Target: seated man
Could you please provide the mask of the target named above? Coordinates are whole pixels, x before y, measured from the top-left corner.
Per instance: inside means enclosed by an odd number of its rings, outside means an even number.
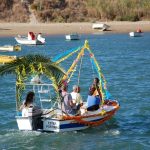
[[[76,85],[74,85],[73,88],[73,92],[71,92],[72,99],[74,104],[76,105],[77,109],[79,109],[83,104],[82,98],[80,94],[80,87]]]
[[[73,109],[75,108],[75,105],[72,100],[71,93],[70,95],[67,91],[67,86],[63,85],[61,88],[61,95],[63,100],[62,104],[62,108],[63,112],[64,112],[68,115],[76,115],[77,113],[77,109]]]

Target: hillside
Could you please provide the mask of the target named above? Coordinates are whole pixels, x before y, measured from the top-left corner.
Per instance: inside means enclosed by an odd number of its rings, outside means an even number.
[[[29,13],[28,8],[26,4],[21,2],[20,0],[1,0],[0,5],[0,22],[28,22],[29,20]]]
[[[34,21],[35,22],[84,22],[107,21],[133,21],[146,20],[150,20],[150,0],[1,0],[0,7],[0,22],[32,22],[33,19]]]

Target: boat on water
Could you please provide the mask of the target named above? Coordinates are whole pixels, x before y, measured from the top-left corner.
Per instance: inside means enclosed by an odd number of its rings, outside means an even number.
[[[94,23],[92,26],[93,29],[97,29],[103,31],[107,31],[108,29],[109,27],[110,29],[110,26],[106,24],[102,23]]]
[[[71,33],[73,34],[69,34],[65,36],[66,38],[66,40],[79,40],[79,35],[76,33]]]
[[[19,44],[30,45],[41,45],[45,44],[45,38],[41,36],[43,35],[40,33],[39,32],[36,38],[36,35],[32,32],[28,32],[28,36],[27,37],[25,36],[17,35],[19,36],[15,37],[15,39]]]
[[[85,41],[85,44],[76,48],[66,51],[58,55],[50,60],[50,59],[40,55],[31,55],[18,58],[15,62],[12,62],[12,66],[14,66],[14,63],[19,65],[15,67],[17,68],[11,68],[11,65],[7,66],[7,64],[0,67],[0,75],[4,75],[4,70],[5,68],[5,73],[10,72],[14,73],[14,69],[16,74],[16,108],[17,112],[16,119],[18,126],[19,130],[34,130],[47,132],[51,131],[54,132],[58,132],[71,131],[82,130],[94,126],[98,126],[104,123],[113,117],[116,112],[119,108],[119,102],[111,97],[106,85],[106,81],[103,74],[102,75],[101,69],[87,41]],[[95,70],[97,76],[99,77],[100,81],[99,85],[103,95],[98,109],[93,111],[88,110],[86,105],[80,109],[80,113],[76,115],[70,115],[63,111],[62,108],[63,99],[60,95],[59,87],[63,84],[67,84],[69,85],[73,75],[76,72],[78,64],[80,63],[78,70],[80,72],[81,70],[82,61],[81,61],[83,57],[89,57],[91,61],[91,68]],[[40,116],[30,116],[24,117],[20,109],[20,108],[24,93],[32,89],[38,98],[41,105],[41,109],[43,110],[43,114]],[[71,65],[67,71],[65,71],[61,68],[59,64],[60,64],[66,60],[74,54],[77,54],[76,58]],[[37,117],[39,117],[42,124],[42,128],[37,126]],[[78,85],[80,78],[80,73],[78,75]],[[87,52],[89,56],[85,56]],[[88,104],[85,101],[84,104]],[[30,61],[32,58],[32,62]]]
[[[16,56],[12,56],[4,55],[0,55],[0,64],[3,64],[8,63],[15,60],[16,58]]]
[[[21,50],[21,46],[19,45],[13,45],[15,46],[11,45],[3,45],[5,46],[0,46],[0,51],[8,52],[19,51]]]
[[[129,35],[131,37],[141,37],[142,35],[142,33],[140,32],[130,32]]]
[[[143,31],[142,33],[141,29],[137,29],[137,31],[135,32],[130,32],[129,35],[131,37],[141,37],[143,35]]]

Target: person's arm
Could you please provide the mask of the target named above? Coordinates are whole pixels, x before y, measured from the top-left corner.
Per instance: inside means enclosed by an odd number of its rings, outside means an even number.
[[[102,94],[98,86],[96,86],[96,88],[100,97],[101,101],[102,99]]]
[[[89,95],[91,95],[92,96],[95,90],[96,89],[94,85],[92,85],[89,89]]]
[[[72,98],[71,94],[68,94],[68,97],[69,105],[72,107],[76,106],[75,105],[72,100]]]
[[[43,112],[39,107],[35,106],[30,106],[29,108],[28,115],[31,116],[35,116],[42,115]]]
[[[21,112],[25,106],[24,102],[25,104],[25,102],[24,100],[22,104],[19,109]]]
[[[79,104],[83,104],[82,96],[81,96],[79,92],[77,95],[77,101]]]
[[[22,104],[19,109],[21,112],[23,110],[24,106],[24,104]]]

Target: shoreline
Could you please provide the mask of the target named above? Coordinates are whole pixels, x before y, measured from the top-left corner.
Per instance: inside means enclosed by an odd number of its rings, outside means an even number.
[[[41,33],[45,35],[62,35],[69,34],[75,32],[76,32],[79,34],[90,34],[103,32],[108,33],[128,33],[134,31],[136,31],[137,28],[139,28],[143,31],[141,32],[150,32],[150,21],[140,21],[136,22],[120,21],[112,21],[108,22],[102,22],[100,23],[104,23],[110,26],[111,27],[107,30],[109,31],[100,31],[92,29],[92,25],[93,23],[84,22],[82,23],[79,22],[75,23],[38,23],[34,24],[30,23],[0,23],[0,37],[10,36],[23,35],[28,35],[26,34],[30,31],[32,31],[36,33]]]

